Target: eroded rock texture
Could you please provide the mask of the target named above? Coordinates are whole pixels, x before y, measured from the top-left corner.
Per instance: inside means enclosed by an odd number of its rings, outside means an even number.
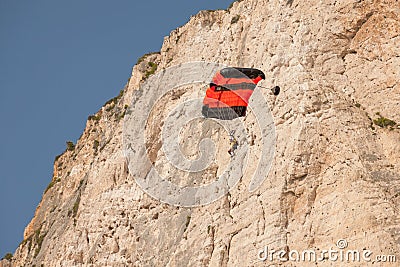
[[[400,219],[399,215],[400,193],[400,130],[397,125],[382,127],[372,121],[384,117],[400,123],[400,3],[394,0],[288,1],[245,0],[235,2],[228,11],[204,11],[191,18],[189,22],[166,37],[160,53],[149,55],[133,69],[131,78],[121,94],[88,119],[85,131],[73,150],[64,152],[54,163],[54,177],[25,233],[25,239],[18,248],[12,261],[13,266],[173,266],[271,266],[271,261],[260,262],[257,257],[259,250],[267,246],[276,250],[330,249],[341,238],[347,239],[349,249],[368,249],[374,252],[371,263],[346,263],[350,266],[385,265],[374,261],[374,254],[397,255],[400,261]],[[197,208],[179,208],[160,203],[144,194],[128,171],[122,151],[122,128],[124,112],[141,83],[157,67],[157,71],[181,63],[202,60],[234,66],[255,67],[263,70],[267,76],[264,86],[280,85],[283,90],[277,98],[266,94],[276,125],[276,151],[272,168],[262,186],[254,193],[248,192],[247,187],[250,178],[245,175],[242,180],[228,195],[208,206]],[[197,147],[191,137],[199,133],[218,140],[217,149],[218,163],[208,174],[216,174],[228,160],[228,133],[212,124],[182,130],[183,149],[190,156],[195,155]],[[166,105],[158,105],[150,119],[148,147],[156,166],[163,172],[180,173],[166,167],[159,140],[158,117],[166,112]],[[334,262],[327,260],[319,262],[273,262],[276,266],[332,266]],[[246,118],[256,151],[258,136],[251,113]],[[250,164],[257,161],[257,153],[252,153]],[[192,91],[174,97],[176,101]]]

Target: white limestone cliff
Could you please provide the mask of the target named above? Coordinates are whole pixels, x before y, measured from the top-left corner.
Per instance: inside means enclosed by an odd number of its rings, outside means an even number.
[[[346,239],[349,250],[373,250],[372,261],[361,265],[387,266],[375,261],[374,255],[396,255],[400,262],[400,130],[398,125],[380,127],[372,121],[383,117],[400,123],[400,2],[393,0],[289,1],[245,0],[235,2],[229,10],[203,11],[191,18],[189,22],[166,37],[160,53],[145,56],[133,69],[131,78],[121,93],[88,119],[85,130],[74,148],[63,153],[54,163],[54,176],[25,232],[24,237],[11,262],[1,261],[0,266],[259,266],[332,266],[336,263],[328,260],[317,262],[263,262],[258,259],[258,252],[265,247],[287,251],[313,249],[317,251],[334,247],[338,239]],[[264,86],[279,84],[283,90],[277,98],[266,94],[275,121],[276,133],[276,150],[272,167],[261,187],[253,194],[246,189],[250,180],[247,176],[223,198],[207,206],[192,208],[179,208],[160,203],[143,192],[129,173],[122,149],[123,117],[136,91],[148,76],[170,66],[193,61],[216,62],[231,66],[255,67],[264,71],[267,77]],[[183,129],[183,150],[193,157],[198,149],[187,137],[202,131],[217,141],[217,156],[220,163],[212,171],[216,172],[229,162],[227,133],[214,125],[202,123],[199,127]],[[149,119],[149,152],[160,172],[176,174],[180,172],[168,168],[158,142],[160,138],[158,116],[167,113],[166,106],[159,104]],[[257,129],[250,127],[255,145],[259,140]],[[250,113],[246,120],[250,124],[256,120]],[[350,263],[345,266],[360,266],[360,262]],[[189,90],[176,98],[184,97],[193,91]],[[251,159],[257,159],[257,153],[250,155]]]

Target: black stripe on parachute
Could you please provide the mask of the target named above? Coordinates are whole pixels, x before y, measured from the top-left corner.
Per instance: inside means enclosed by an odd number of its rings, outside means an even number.
[[[244,117],[246,114],[247,107],[242,106],[222,107],[214,108],[210,108],[207,106],[203,106],[202,109],[202,115],[207,118],[214,118],[224,120],[231,120],[240,117]]]
[[[229,84],[219,85],[212,83],[210,83],[210,87],[215,86],[215,91],[228,91],[233,90],[231,91],[238,90],[253,90],[255,89],[257,85],[253,83],[247,83]]]
[[[265,74],[260,70],[253,68],[238,68],[234,67],[236,68],[225,68],[220,71],[220,74],[225,78],[243,78],[246,76],[251,79],[257,78],[259,76],[263,79],[265,79]]]

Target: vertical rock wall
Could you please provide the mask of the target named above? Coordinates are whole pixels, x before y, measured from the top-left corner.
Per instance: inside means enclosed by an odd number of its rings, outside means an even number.
[[[191,18],[189,22],[166,37],[160,53],[148,55],[133,68],[132,76],[123,91],[89,119],[84,132],[74,148],[57,158],[54,165],[54,176],[31,222],[25,230],[25,236],[12,261],[13,266],[172,266],[264,266],[272,263],[258,261],[258,252],[265,247],[286,251],[311,249],[320,250],[335,247],[338,239],[347,239],[348,249],[371,250],[375,254],[400,255],[399,205],[400,201],[400,131],[398,125],[383,127],[374,124],[373,120],[385,117],[399,123],[400,87],[400,3],[394,0],[354,1],[283,1],[246,0],[235,2],[228,11],[203,11]],[[262,186],[253,194],[246,190],[249,180],[247,176],[225,197],[208,206],[197,208],[179,208],[160,203],[143,193],[129,173],[122,151],[122,127],[124,114],[141,82],[155,71],[181,63],[202,60],[233,66],[257,67],[268,75],[262,86],[277,84],[283,89],[277,98],[264,93],[275,119],[276,133],[276,152],[272,168]],[[218,141],[217,149],[221,164],[227,163],[228,135],[221,129],[209,123],[197,129],[187,129],[182,132],[184,139],[202,130]],[[333,262],[326,260],[319,262],[274,262],[286,266],[330,266]],[[155,163],[163,172],[178,172],[165,168],[164,158],[157,145],[153,148]],[[183,143],[184,150],[190,155],[196,153],[194,145]],[[256,145],[259,140],[256,127],[248,126]],[[156,141],[160,133],[156,126],[147,130]],[[166,114],[165,106],[159,105],[153,114]],[[245,120],[249,126],[256,121],[251,112]],[[360,266],[358,261],[348,266]],[[250,157],[257,159],[257,152]],[[218,172],[219,164],[213,171]]]

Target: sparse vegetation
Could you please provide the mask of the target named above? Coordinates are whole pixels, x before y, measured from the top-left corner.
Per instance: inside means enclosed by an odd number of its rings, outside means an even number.
[[[101,115],[99,114],[94,114],[96,115],[92,115],[88,116],[88,120],[90,120],[99,121],[101,117]]]
[[[238,22],[240,18],[240,15],[236,15],[232,18],[231,23],[232,24],[234,24]]]
[[[39,228],[39,229],[35,231],[35,239],[37,246],[36,250],[35,248],[34,258],[36,258],[40,251],[42,246],[42,244],[47,233],[45,233],[42,235],[40,235],[41,228]]]
[[[55,163],[63,154],[60,154],[56,156],[54,160]]]
[[[107,110],[105,111],[109,112],[113,109],[115,108],[115,104],[113,104],[111,105],[105,109]]]
[[[42,226],[39,229],[35,230],[33,234],[32,234],[27,238],[23,240],[20,244],[20,246],[26,246],[24,245],[28,244],[28,253],[29,253],[34,245],[34,241],[37,246],[34,253],[34,258],[36,258],[40,251],[45,237],[47,234],[47,232],[46,232],[41,235],[40,235]]]
[[[4,259],[10,261],[12,260],[13,254],[9,253],[5,254],[5,256],[1,259]]]
[[[355,103],[355,106],[358,108],[362,107],[361,106],[361,104],[359,103]]]
[[[386,127],[390,126],[394,126],[397,124],[394,121],[384,117],[380,117],[380,118],[374,120],[374,124],[379,126],[383,128]]]
[[[79,195],[75,202],[73,206],[72,213],[73,211],[73,217],[76,217],[78,210],[80,201],[80,197]]]
[[[48,185],[44,192],[45,193],[50,189],[57,183],[61,181],[62,180],[58,177],[54,177],[50,183]]]
[[[124,93],[124,89],[122,89],[117,96],[107,101],[103,106],[105,106],[112,103],[115,104],[113,105],[117,104],[118,100],[119,100],[123,97]]]
[[[32,244],[32,241],[33,235],[31,235],[25,239],[21,242],[19,246],[25,246],[28,242],[28,253],[30,252]]]
[[[158,65],[155,63],[151,61],[150,60],[147,64],[148,69],[145,73],[142,79],[143,80],[147,79],[150,75],[154,74],[157,69]],[[139,64],[145,61],[145,60],[148,56],[156,54],[160,54],[160,52],[151,52],[153,53],[148,53],[139,58],[136,64],[138,65]],[[179,35],[176,41],[177,42],[178,42],[180,37]]]
[[[118,121],[124,118],[125,115],[129,106],[127,105],[125,105],[123,111],[122,110],[121,114],[118,115]]]
[[[147,53],[140,57],[137,61],[136,65],[137,65],[143,62],[148,56],[156,54],[159,54],[159,52],[149,52],[151,53]]]
[[[398,124],[394,121],[390,119],[384,117],[378,112],[375,114],[379,116],[379,118],[373,120],[373,122],[374,124],[383,128],[392,127]]]
[[[68,211],[68,216],[70,217],[72,216],[74,218],[76,217],[78,211],[81,198],[81,189],[84,184],[85,184],[86,186],[84,178],[81,181],[80,179],[79,185],[77,189],[78,193],[78,195],[72,207],[73,208]],[[76,224],[76,221],[74,219],[74,225]]]
[[[93,147],[93,149],[97,151],[98,147],[99,147],[100,143],[98,140],[94,140]]]
[[[80,195],[78,195],[77,199],[75,201],[73,206],[71,210],[68,211],[68,216],[71,217],[71,216],[75,218],[77,214],[79,208],[80,200]]]
[[[67,140],[66,145],[68,151],[73,151],[75,149],[75,145],[72,141],[68,141]]]
[[[147,79],[149,76],[155,73],[158,67],[158,65],[156,63],[152,62],[148,62],[148,66],[151,68],[145,72],[143,80]]]

